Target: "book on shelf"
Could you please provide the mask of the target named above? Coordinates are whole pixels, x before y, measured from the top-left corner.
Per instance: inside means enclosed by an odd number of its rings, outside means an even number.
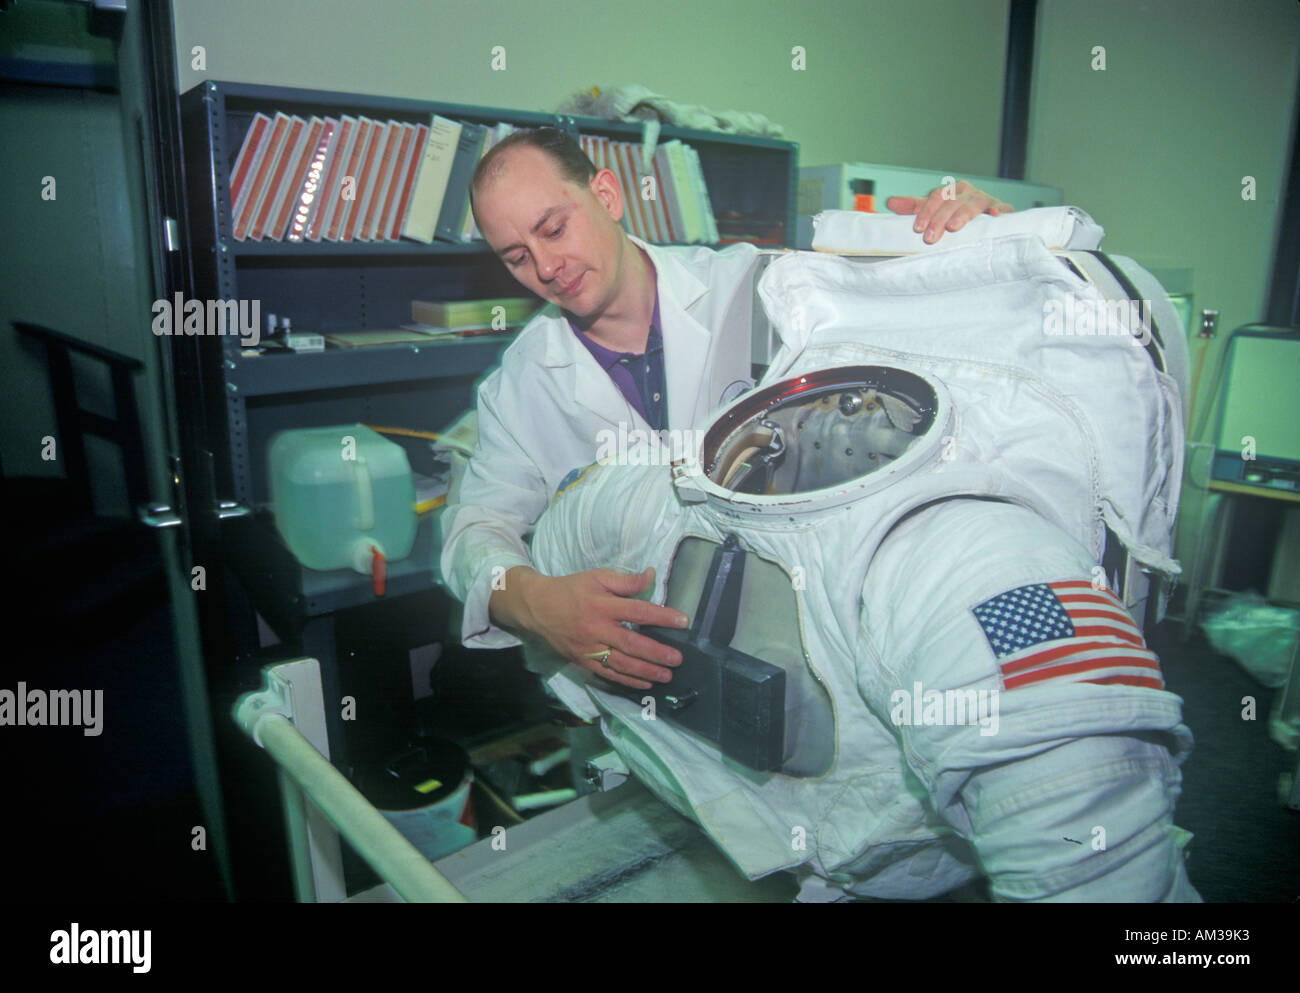
[[[697,149],[692,146],[683,144],[683,149],[686,155],[697,204],[703,224],[703,232],[704,240],[709,243],[717,243],[719,236],[718,229],[708,193],[706,181],[703,172],[702,163]]]
[[[372,235],[377,225],[376,212],[382,204],[381,199],[386,170],[391,169],[393,139],[399,129],[394,121],[376,125],[375,137],[363,166],[358,182],[354,241],[374,241]]]
[[[667,213],[666,200],[662,192],[662,183],[657,171],[653,155],[647,159],[639,148],[636,159],[638,169],[643,181],[650,180],[649,186],[654,195],[644,201],[653,218],[652,225],[656,235],[656,240],[662,243],[669,243],[673,241]]]
[[[422,332],[405,328],[341,331],[321,332],[327,344],[338,348],[350,348],[369,347],[398,344],[417,344],[430,341],[431,336]]]
[[[328,117],[323,120],[322,129],[308,165],[308,170],[301,187],[293,202],[293,210],[286,239],[299,242],[306,237],[323,197],[321,188],[323,183],[325,166],[332,147],[337,138],[339,123],[338,118]]]
[[[275,160],[285,140],[285,133],[290,124],[290,117],[278,111],[268,127],[259,131],[260,148],[253,157],[253,167],[238,195],[232,219],[233,237],[241,241],[248,237],[263,200],[272,173]]]
[[[390,234],[397,218],[397,213],[410,161],[414,151],[415,125],[403,122],[394,122],[397,127],[397,140],[394,147],[390,177],[385,183],[383,200],[377,216],[376,227],[372,240],[390,240]]]
[[[667,142],[669,167],[672,179],[672,187],[681,207],[685,240],[688,244],[705,240],[705,223],[701,215],[702,211],[691,179],[689,162],[684,144],[678,140]]]
[[[305,178],[310,171],[311,161],[316,152],[325,125],[324,118],[312,117],[302,132],[290,155],[286,157],[286,170],[276,194],[271,216],[264,236],[281,241],[288,231]]]
[[[407,155],[403,169],[403,178],[399,195],[388,230],[389,240],[398,240],[406,218],[412,192],[414,188],[428,132],[428,125],[420,124],[415,126],[411,139],[411,146]]]
[[[469,208],[469,184],[482,152],[488,129],[481,125],[466,123],[461,126],[460,138],[449,175],[436,229],[436,236],[440,239],[452,242],[461,242],[466,213]]]
[[[479,161],[498,143],[514,131],[514,126],[503,122],[487,128],[485,134]],[[483,239],[475,221],[471,205],[467,203],[466,214],[461,233],[461,241],[467,243]]]
[[[627,221],[629,231],[639,237],[646,238],[647,234],[641,208],[641,201],[634,171],[631,166],[626,142],[611,142],[609,146],[613,156],[614,170],[619,179],[620,185],[623,192],[624,216]]]
[[[247,198],[253,183],[251,178],[259,172],[261,161],[267,146],[266,138],[273,123],[271,118],[262,113],[256,113],[231,172],[231,192],[230,199],[233,217],[242,217]]]
[[[426,121],[378,120],[364,116],[304,117],[259,112],[254,114],[229,174],[233,233],[235,240],[377,242],[408,239],[431,245],[435,240],[463,244],[481,238],[469,202],[469,183],[480,159],[516,128],[508,123],[487,124],[453,120],[434,113]],[[597,169],[612,170],[622,193],[624,212],[620,223],[631,235],[656,243],[719,243],[720,235],[697,150],[676,139],[662,142],[648,158],[641,143],[582,134],[579,143]]]
[[[374,119],[363,116],[304,117],[255,113],[230,171],[232,233],[236,240],[339,241],[395,241],[405,236],[429,244],[436,236],[458,243],[477,235],[468,207],[468,182],[490,134],[495,136],[501,127],[463,123],[432,115],[429,123]],[[465,136],[462,162],[455,156],[462,132]]]
[[[320,196],[314,207],[314,211],[306,232],[307,240],[317,242],[326,237],[333,224],[338,210],[341,181],[356,137],[357,118],[345,115],[340,118],[336,133],[331,140],[329,151],[320,186]]]
[[[648,161],[640,143],[615,141],[604,136],[586,135],[580,137],[580,144],[597,170],[608,169],[613,172],[621,190],[624,208],[621,224],[631,234],[650,242],[667,243],[716,243],[719,238],[698,153],[678,140],[662,142]]]
[[[685,240],[682,226],[680,210],[670,185],[671,177],[668,168],[666,153],[661,146],[656,149],[651,161],[652,173],[655,177],[657,197],[662,216],[662,221],[667,243],[680,243]]]
[[[405,344],[414,345],[427,344],[433,342],[509,333],[517,330],[519,325],[511,325],[504,329],[493,328],[489,325],[469,325],[461,327],[449,328],[414,322],[392,329],[323,332],[322,336],[328,345],[338,348],[350,349]]]
[[[408,211],[408,216],[402,230],[403,236],[428,244],[433,242],[438,224],[445,194],[458,147],[462,126],[458,123],[435,114],[426,141]]]
[[[348,207],[341,234],[341,239],[348,242],[362,240],[365,212],[369,205],[373,191],[374,174],[381,154],[381,147],[386,139],[386,125],[379,121],[370,121],[369,133],[364,142],[364,149],[358,158],[351,201]]]
[[[420,324],[453,329],[478,326],[490,326],[494,324],[523,325],[542,306],[536,299],[513,297],[469,300],[437,301],[412,300],[411,311],[413,321]]]
[[[355,203],[356,189],[356,177],[364,160],[373,130],[373,121],[360,117],[356,123],[350,147],[346,150],[334,195],[334,210],[325,233],[327,239],[333,241],[347,241],[347,225]]]
[[[270,229],[281,201],[285,195],[292,163],[300,153],[307,122],[300,117],[292,117],[284,131],[283,138],[267,173],[267,183],[259,205],[249,227],[248,236],[260,241]]]

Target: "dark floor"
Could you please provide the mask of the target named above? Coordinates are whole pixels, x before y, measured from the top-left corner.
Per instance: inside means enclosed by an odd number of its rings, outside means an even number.
[[[1177,808],[1176,823],[1194,834],[1187,867],[1192,881],[1207,902],[1293,902],[1300,898],[1300,812],[1285,809],[1278,791],[1281,780],[1291,781],[1296,774],[1297,753],[1280,747],[1269,735],[1268,719],[1275,697],[1282,692],[1263,686],[1234,661],[1216,652],[1199,631],[1184,643],[1181,624],[1167,619],[1147,640],[1160,657],[1168,687],[1184,699],[1184,721],[1195,735],[1195,749],[1183,766],[1183,792]],[[1242,719],[1248,696],[1256,699],[1255,720]]]
[[[12,640],[0,687],[14,690],[21,679],[34,688],[102,687],[105,714],[103,735],[90,738],[68,728],[2,728],[4,780],[11,802],[0,821],[0,840],[7,857],[6,896],[43,902],[164,900],[207,901],[224,899],[211,855],[194,847],[195,828],[204,822],[194,791],[165,586],[152,532],[137,531],[95,537],[80,524],[75,544],[61,550],[60,571],[38,564],[52,555],[43,538],[21,555],[29,581],[10,609],[33,637]],[[1300,894],[1300,815],[1281,806],[1278,781],[1295,773],[1297,757],[1268,737],[1268,716],[1276,691],[1263,687],[1234,662],[1215,653],[1199,633],[1183,643],[1180,624],[1167,620],[1148,639],[1162,660],[1169,688],[1184,697],[1184,720],[1196,736],[1196,749],[1184,766],[1184,786],[1176,821],[1194,834],[1189,863],[1190,878],[1207,902],[1294,902]],[[1256,698],[1256,720],[1241,719],[1245,697]],[[68,566],[80,580],[68,586]],[[265,816],[280,817],[278,803]]]

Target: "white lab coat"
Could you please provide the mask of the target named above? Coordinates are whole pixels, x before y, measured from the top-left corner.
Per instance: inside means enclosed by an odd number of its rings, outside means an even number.
[[[488,608],[493,580],[509,568],[531,562],[524,536],[569,471],[595,462],[603,433],[650,429],[575,335],[558,309],[550,306],[524,328],[477,390],[477,448],[441,518],[441,573],[446,586],[464,605],[462,640],[469,647],[501,648],[519,644],[518,639],[490,623]],[[647,251],[656,269],[670,429],[702,428],[707,414],[740,388],[751,385],[752,275],[759,250],[744,243],[719,251],[701,247],[658,248],[633,237],[632,242]]]

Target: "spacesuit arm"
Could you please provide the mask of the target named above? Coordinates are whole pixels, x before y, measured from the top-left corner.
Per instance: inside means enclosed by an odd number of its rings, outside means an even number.
[[[1179,772],[1164,741],[1130,735],[1090,735],[1061,743],[1031,756],[973,770],[952,802],[945,804],[948,821],[972,843],[996,901],[1109,902],[1200,902],[1184,867],[1183,849],[1191,835],[1173,825],[1174,798],[1179,794]]]
[[[454,596],[464,603],[462,641],[468,647],[499,648],[519,645],[520,639],[491,623],[489,603],[495,584],[498,589],[510,567],[532,565],[524,535],[548,502],[543,474],[507,425],[497,398],[503,382],[500,370],[485,380],[478,390],[478,438],[474,453],[466,466],[455,503],[448,503],[440,518],[442,545],[440,564],[443,581]]]
[[[1199,901],[1184,868],[1183,849],[1190,837],[1172,823],[1181,781],[1179,766],[1192,746],[1178,697],[1164,689],[1158,667],[1135,626],[1116,637],[1087,631],[1109,607],[1084,604],[1068,632],[1050,630],[1052,612],[1091,598],[1091,557],[1062,531],[1022,507],[983,501],[952,501],[920,512],[884,541],[864,583],[863,630],[871,645],[871,660],[859,669],[859,688],[876,711],[889,714],[906,763],[937,818],[970,843],[996,901]],[[965,700],[965,714],[930,692]]]

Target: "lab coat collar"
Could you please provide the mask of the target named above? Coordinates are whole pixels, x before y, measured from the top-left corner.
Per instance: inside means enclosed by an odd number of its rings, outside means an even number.
[[[708,287],[695,275],[672,255],[629,234],[629,240],[648,254],[656,270],[662,327],[666,300],[674,301],[678,310],[690,309],[707,291]],[[562,310],[558,322],[553,322],[549,330],[545,351],[544,364],[551,367],[571,365],[583,354],[590,354],[576,341]],[[709,332],[700,325],[706,336]]]
[[[688,427],[696,415],[697,400],[707,362],[711,336],[709,330],[687,311],[706,295],[708,287],[673,255],[628,234],[629,240],[648,254],[656,269],[658,295],[665,350],[665,372],[669,406],[668,423],[674,427]],[[563,313],[550,322],[543,364],[550,367],[574,366],[571,396],[574,402],[586,407],[613,424],[633,419],[641,429],[647,427],[593,356],[576,337]]]

